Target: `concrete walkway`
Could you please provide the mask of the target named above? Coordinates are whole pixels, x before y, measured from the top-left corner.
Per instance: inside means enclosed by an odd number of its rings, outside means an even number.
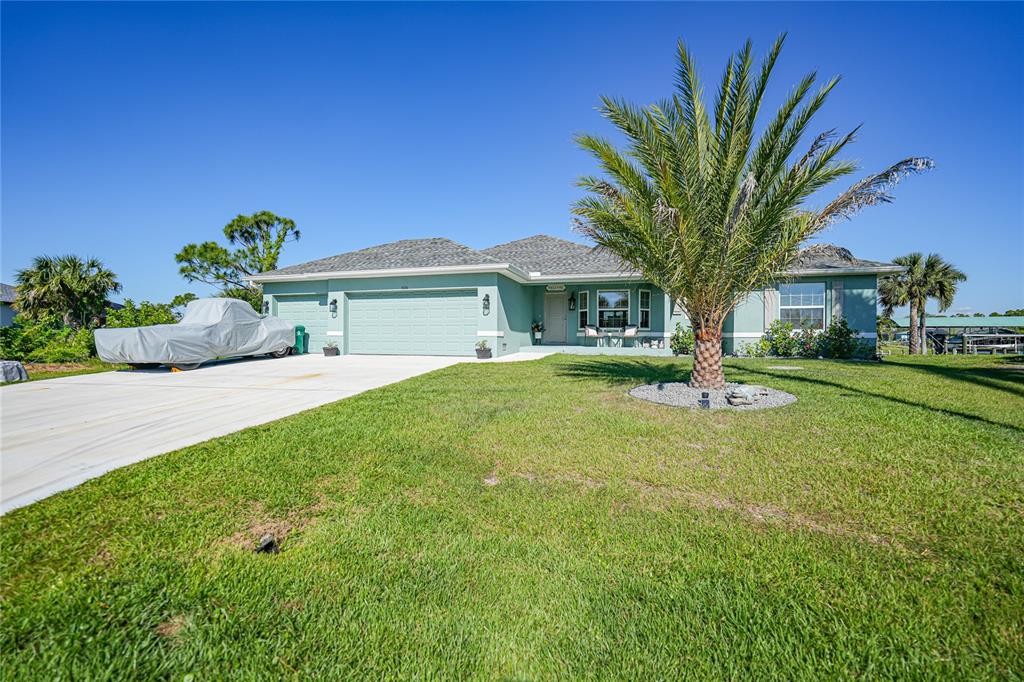
[[[305,355],[278,359],[249,359],[211,364],[190,372],[172,373],[166,370],[108,372],[6,386],[0,389],[0,514],[28,504],[128,464],[266,422],[457,363],[476,360],[453,357],[392,356],[340,356]],[[536,359],[540,354],[517,354],[500,360]]]

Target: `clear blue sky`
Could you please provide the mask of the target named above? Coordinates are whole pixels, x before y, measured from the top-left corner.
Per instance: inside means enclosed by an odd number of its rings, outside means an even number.
[[[304,238],[286,249],[282,266],[401,238],[446,236],[478,248],[540,232],[571,238],[569,207],[580,194],[573,181],[594,166],[571,142],[576,131],[611,132],[594,110],[599,94],[619,95],[644,104],[671,92],[675,39],[687,40],[713,82],[729,56],[749,35],[762,52],[780,31],[790,33],[766,103],[773,110],[802,73],[845,76],[817,123],[817,129],[864,127],[852,154],[868,172],[910,155],[932,155],[939,168],[898,186],[896,204],[871,209],[823,236],[867,258],[883,260],[914,250],[939,252],[970,275],[952,310],[986,312],[1024,305],[1024,8],[1019,4],[417,4],[21,4],[4,2],[2,10],[2,280],[7,282],[36,255],[68,252],[99,257],[120,276],[126,297],[164,301],[183,291],[207,292],[180,279],[172,256],[184,243],[220,238],[222,226],[238,213],[270,210],[297,220]]]

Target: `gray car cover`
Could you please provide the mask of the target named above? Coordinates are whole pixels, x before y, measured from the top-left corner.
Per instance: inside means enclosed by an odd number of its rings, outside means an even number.
[[[180,323],[130,328],[104,328],[95,330],[95,342],[99,357],[105,362],[141,364],[148,363],[171,364],[192,364],[223,357],[265,354],[282,350],[294,344],[294,324],[275,317],[260,317],[246,301],[228,298],[208,298],[189,302]]]

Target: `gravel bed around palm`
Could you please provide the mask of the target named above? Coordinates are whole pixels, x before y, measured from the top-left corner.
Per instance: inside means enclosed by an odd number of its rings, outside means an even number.
[[[781,407],[796,402],[797,397],[789,393],[766,387],[757,386],[764,389],[763,393],[753,404],[739,405],[731,405],[727,399],[728,392],[745,384],[727,383],[724,389],[702,389],[694,388],[683,382],[663,382],[642,385],[629,391],[629,395],[646,401],[677,407],[698,408],[703,393],[707,392],[711,409],[757,410]]]

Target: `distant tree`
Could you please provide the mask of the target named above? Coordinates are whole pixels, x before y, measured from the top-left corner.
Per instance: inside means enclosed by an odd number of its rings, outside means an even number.
[[[174,324],[177,320],[170,304],[153,303],[148,301],[142,301],[137,306],[132,299],[126,299],[120,309],[107,308],[105,326],[111,328],[141,327],[162,324]]]
[[[889,341],[897,327],[896,322],[890,317],[884,316],[877,319],[876,328],[876,332],[879,338],[884,341]]]
[[[222,289],[247,289],[259,291],[259,287],[250,284],[245,277],[275,269],[284,246],[287,242],[298,240],[301,234],[293,220],[278,216],[268,211],[263,211],[250,215],[239,215],[224,227],[224,235],[233,249],[211,241],[198,244],[187,244],[174,258],[180,265],[179,272],[187,281],[206,283]]]
[[[256,312],[261,312],[263,298],[262,297],[262,291],[260,287],[230,287],[221,291],[220,296],[230,298],[240,299],[249,303]]]
[[[918,252],[895,258],[893,262],[907,269],[902,273],[886,276],[880,279],[878,287],[879,300],[888,318],[896,307],[909,306],[910,316],[910,354],[923,353],[926,340],[926,316],[925,309],[928,299],[935,298],[939,304],[939,312],[945,311],[952,303],[959,283],[966,280],[966,275],[945,261],[937,254],[929,254],[927,258]]]
[[[1004,316],[1024,316],[1024,309],[1012,309],[1005,311]]]
[[[728,59],[712,98],[705,99],[696,63],[682,42],[678,43],[674,93],[657,103],[641,107],[616,98],[602,97],[600,111],[617,129],[627,143],[622,149],[606,138],[582,134],[576,142],[595,158],[605,177],[586,176],[578,181],[588,195],[575,203],[576,229],[613,254],[682,305],[696,336],[691,386],[717,389],[723,386],[722,341],[724,320],[747,293],[782,278],[793,263],[803,242],[840,220],[849,218],[865,207],[892,201],[890,190],[902,177],[932,168],[931,160],[914,156],[859,181],[820,208],[809,205],[812,196],[835,181],[856,171],[856,165],[839,157],[855,137],[856,130],[842,136],[826,130],[802,146],[811,121],[839,80],[831,79],[813,93],[815,74],[805,76],[770,118],[759,122],[759,111],[785,37],[780,37],[757,66],[750,41]]]
[[[15,307],[21,317],[28,321],[37,322],[52,316],[59,316],[64,325],[77,328],[98,324],[102,317],[110,295],[122,290],[115,273],[105,268],[102,262],[95,258],[84,259],[73,255],[57,256],[39,256],[33,259],[32,266],[16,273],[17,289]]]
[[[986,316],[984,314],[980,312],[975,312],[977,313],[974,313],[973,317],[982,317]]]

